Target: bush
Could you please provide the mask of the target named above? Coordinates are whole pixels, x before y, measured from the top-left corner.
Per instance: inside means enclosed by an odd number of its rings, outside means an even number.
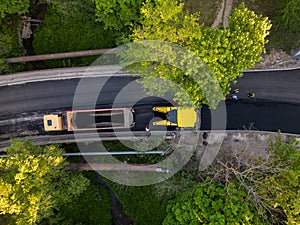
[[[19,16],[8,16],[8,17],[4,19],[0,19],[0,74],[9,72],[13,72],[18,70],[20,66],[16,64],[10,65],[6,62],[6,58],[11,57],[19,56],[19,47],[18,40],[17,27],[19,26],[20,18]]]
[[[30,0],[1,0],[0,5],[0,18],[4,18],[7,14],[22,13],[23,13],[27,12],[30,4]]]
[[[83,193],[76,199],[67,205],[63,205],[60,211],[56,214],[55,218],[50,219],[50,224],[54,224],[67,225],[71,224],[78,225],[82,224],[105,225],[110,225],[112,220],[111,207],[111,202],[109,192],[107,188],[97,182],[97,178],[94,171],[90,171],[88,172],[84,172],[85,177],[89,178],[90,182],[90,185],[87,190]]]
[[[100,24],[95,22],[94,10],[95,10],[93,3],[89,0],[76,0],[67,4],[61,3],[63,5],[53,4],[48,6],[47,13],[44,20],[44,24],[40,27],[34,36],[34,40],[33,44],[35,53],[40,54],[56,53],[87,50],[107,48],[114,47],[114,34],[108,31],[104,31]],[[84,65],[88,65],[94,61],[96,57],[84,57],[80,58],[47,61],[48,66],[53,67],[60,67]],[[67,8],[62,8],[63,6]]]
[[[166,215],[166,201],[160,197],[155,190],[154,186],[144,186],[140,187],[130,186],[125,186],[110,182],[107,182],[111,187],[116,195],[117,195],[119,200],[123,207],[124,212],[133,220],[135,225],[149,225],[147,224],[156,225],[161,225]]]
[[[279,24],[280,28],[287,29],[291,32],[300,32],[300,0],[289,0],[291,1],[287,1],[287,2],[282,8],[279,13]]]

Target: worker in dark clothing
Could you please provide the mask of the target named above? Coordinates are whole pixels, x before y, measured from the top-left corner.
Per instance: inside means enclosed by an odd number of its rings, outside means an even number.
[[[238,100],[238,98],[237,94],[233,93],[235,94],[232,94],[232,99],[234,100]]]
[[[254,92],[250,92],[250,94],[249,92],[247,97],[253,99],[255,98],[255,93]]]
[[[232,90],[233,95],[234,94],[238,94],[239,93],[239,89],[235,88],[237,89]]]
[[[231,92],[231,98],[234,100],[238,100],[238,95],[237,94],[239,93],[239,89],[231,89],[230,94]]]

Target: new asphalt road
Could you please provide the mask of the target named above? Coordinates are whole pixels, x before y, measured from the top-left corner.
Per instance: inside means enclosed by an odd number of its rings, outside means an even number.
[[[135,81],[138,77],[116,77],[110,78],[107,82],[105,77],[100,77],[96,78],[84,78],[81,82],[78,78],[62,80],[53,80],[0,87],[0,121],[18,117],[23,114],[41,111],[42,112],[63,109],[72,108],[74,97],[77,89],[78,95],[75,101],[77,104],[76,108],[89,108],[94,105],[106,107],[130,107],[134,105],[140,107],[141,112],[139,120],[146,122],[151,119],[151,113],[145,112],[149,105],[163,104],[167,101],[158,98],[145,95],[140,84]],[[240,89],[239,97],[239,101],[227,100],[226,103],[227,114],[225,118],[227,122],[226,129],[244,129],[249,127],[267,131],[276,131],[279,129],[283,132],[296,133],[300,134],[300,70],[257,72],[245,73],[245,76],[238,80],[234,87]],[[210,129],[210,110],[204,107],[202,111],[202,129]],[[248,92],[255,92],[257,100],[253,101],[244,98]],[[166,96],[167,100],[172,98],[170,96]],[[80,88],[77,87],[80,81]],[[145,109],[142,105],[147,105]]]

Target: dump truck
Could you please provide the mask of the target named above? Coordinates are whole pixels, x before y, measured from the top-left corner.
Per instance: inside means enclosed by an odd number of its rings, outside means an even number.
[[[200,109],[182,107],[170,106],[162,106],[158,107],[153,107],[153,112],[156,119],[158,117],[163,119],[157,120],[153,122],[153,125],[160,126],[171,126],[181,128],[193,128],[200,129],[200,122],[201,120]]]
[[[50,114],[44,115],[44,131],[61,131],[65,130],[70,131],[80,131],[99,130],[103,130],[129,128],[133,127],[135,125],[134,116],[134,110],[131,108],[112,108],[108,109],[104,109],[82,110],[76,110],[64,112],[57,114]]]

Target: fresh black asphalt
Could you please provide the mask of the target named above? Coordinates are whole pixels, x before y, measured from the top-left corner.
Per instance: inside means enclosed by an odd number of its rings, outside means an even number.
[[[300,134],[300,70],[292,70],[288,71],[257,72],[245,73],[244,77],[238,79],[237,83],[232,86],[240,90],[238,101],[230,100],[226,100],[227,118],[227,124],[226,129],[231,130],[251,128],[268,131],[278,131],[279,129],[283,132]],[[73,100],[79,79],[56,80],[0,87],[0,121],[29,113],[36,112],[49,112],[56,109],[61,109],[72,108]],[[91,85],[84,87],[84,91],[80,107],[84,109],[91,107],[89,100],[90,96],[96,96],[97,102],[97,107],[119,107],[134,106],[136,110],[137,121],[139,121],[139,125],[138,129],[142,129],[152,118],[151,107],[157,104],[165,104],[165,101],[156,97],[148,97],[144,93],[140,85],[136,81],[137,77],[114,77],[109,80],[101,91],[97,89],[98,85],[104,82],[104,78],[88,78]],[[210,129],[210,110],[204,107],[202,110],[202,124],[201,129]],[[256,101],[247,100],[245,97],[248,92],[256,92]],[[117,103],[113,105],[113,101],[117,97]],[[127,89],[122,88],[127,86]],[[124,93],[120,92],[123,89]]]

